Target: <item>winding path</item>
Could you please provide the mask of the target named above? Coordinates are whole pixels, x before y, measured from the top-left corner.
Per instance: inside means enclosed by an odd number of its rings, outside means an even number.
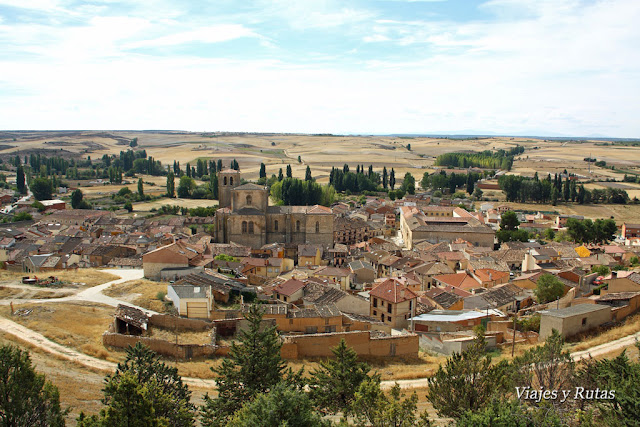
[[[0,331],[10,334],[21,340],[53,355],[76,363],[91,369],[103,371],[109,373],[115,371],[116,367],[115,363],[92,357],[51,341],[41,334],[8,319],[0,317]],[[142,270],[126,270],[106,270],[107,272],[121,276],[121,278],[110,282],[87,289],[74,296],[48,300],[32,300],[39,303],[59,301],[83,301],[96,302],[114,306],[123,303],[131,306],[131,304],[106,296],[101,292],[113,284],[120,283],[141,278],[143,274]],[[590,357],[597,357],[631,345],[640,339],[640,332],[616,340],[590,348],[586,350],[572,353],[572,358],[577,361]],[[397,382],[402,389],[421,388],[428,388],[428,378],[418,378],[418,379],[386,381],[381,383],[383,389],[389,389]],[[216,384],[215,380],[190,377],[182,377],[184,383],[194,387],[203,388],[215,388]]]

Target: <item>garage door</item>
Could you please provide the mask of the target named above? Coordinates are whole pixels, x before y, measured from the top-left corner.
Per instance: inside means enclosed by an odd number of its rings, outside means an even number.
[[[209,314],[207,308],[207,302],[187,302],[187,318],[203,318],[205,319],[209,317]]]

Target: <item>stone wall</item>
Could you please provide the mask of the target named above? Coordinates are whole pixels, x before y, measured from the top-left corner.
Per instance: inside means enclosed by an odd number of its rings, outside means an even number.
[[[281,354],[285,359],[294,359],[312,357],[333,357],[331,349],[339,344],[340,340],[344,339],[349,347],[353,348],[359,356],[417,356],[419,348],[418,335],[407,335],[379,338],[372,338],[369,331],[357,331],[353,332],[285,336]]]
[[[196,358],[208,357],[217,354],[217,347],[212,345],[184,344],[177,344],[164,340],[138,336],[126,335],[110,332],[103,333],[103,345],[121,348],[126,348],[140,342],[148,347],[155,352],[161,355],[183,360],[188,360]]]
[[[205,331],[214,327],[216,325],[212,322],[195,319],[191,319],[175,316],[160,314],[154,314],[149,317],[149,325],[170,330],[185,331]]]

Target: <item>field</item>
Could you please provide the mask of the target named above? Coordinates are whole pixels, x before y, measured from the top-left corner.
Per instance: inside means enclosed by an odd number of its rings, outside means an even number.
[[[92,269],[80,269],[76,270],[63,270],[41,273],[37,275],[41,278],[47,277],[51,275],[56,277],[60,280],[64,282],[64,287],[77,287],[82,288],[95,286],[113,280],[119,279],[119,276]],[[0,270],[0,285],[6,282],[14,283],[19,281],[24,277],[30,274],[19,272],[12,272],[5,270]],[[35,276],[31,273],[30,277]]]
[[[111,286],[103,292],[105,295],[113,297],[153,311],[160,312],[164,312],[164,305],[157,297],[159,293],[167,294],[167,284],[156,282],[144,279],[139,280],[129,281],[124,283],[116,284]]]
[[[198,159],[209,160],[221,160],[226,168],[233,159],[238,160],[244,179],[257,180],[261,161],[265,163],[267,175],[276,174],[288,164],[292,166],[293,176],[303,178],[308,164],[318,182],[327,184],[331,168],[349,163],[354,170],[357,164],[374,166],[374,170],[381,170],[383,166],[394,169],[399,182],[406,172],[411,172],[419,183],[424,172],[434,172],[434,159],[442,153],[458,151],[478,151],[511,148],[519,144],[527,150],[515,159],[512,173],[527,176],[553,174],[566,170],[592,182],[587,184],[587,188],[605,188],[609,186],[622,186],[632,198],[640,195],[640,184],[606,183],[607,179],[621,179],[625,173],[633,175],[640,174],[640,147],[609,145],[600,140],[580,141],[550,140],[521,137],[472,137],[466,138],[280,134],[153,132],[110,131],[26,132],[0,132],[0,159],[32,152],[48,155],[100,158],[105,154],[116,154],[129,148],[128,142],[138,137],[138,149],[145,149],[148,155],[168,166],[177,160],[183,168],[188,162],[193,166]],[[638,211],[633,207],[628,211],[619,206],[596,206],[571,206],[554,208],[562,213],[577,213],[593,218],[607,218],[613,216],[618,222],[637,219]],[[165,204],[189,207],[212,206],[216,202],[208,200],[185,200],[164,198],[151,202],[134,204],[134,215],[144,214]],[[93,185],[84,180],[78,184],[88,200],[105,200],[125,185]],[[146,194],[160,196],[165,191],[166,178],[142,175]],[[597,167],[584,161],[585,156],[605,161],[616,169]],[[126,184],[133,192],[137,192],[137,177]],[[528,209],[547,208],[539,205],[526,205]],[[485,196],[491,198],[493,192],[486,192]]]

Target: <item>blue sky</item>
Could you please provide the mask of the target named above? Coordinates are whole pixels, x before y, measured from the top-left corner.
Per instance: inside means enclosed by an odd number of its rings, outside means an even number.
[[[437,133],[444,132],[587,136],[640,137],[640,11],[638,0],[380,0],[358,1],[338,0],[150,1],[0,0],[0,129],[179,129],[183,130],[330,133]]]

